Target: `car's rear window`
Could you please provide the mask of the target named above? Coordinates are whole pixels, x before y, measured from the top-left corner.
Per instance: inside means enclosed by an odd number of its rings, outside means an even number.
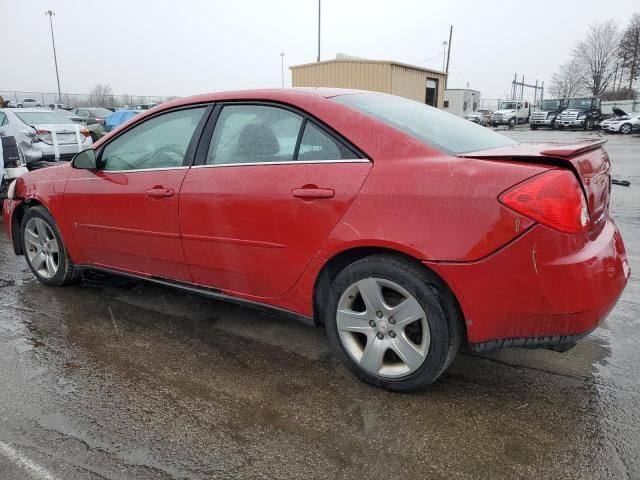
[[[392,95],[363,93],[338,96],[331,99],[337,102],[355,109],[407,134],[427,144],[450,154],[458,154],[516,144],[517,142],[492,130],[438,109],[421,103]]]
[[[16,116],[24,123],[28,125],[45,124],[68,124],[73,122],[64,116],[56,112],[50,111],[44,111],[40,112],[25,112],[15,113]]]

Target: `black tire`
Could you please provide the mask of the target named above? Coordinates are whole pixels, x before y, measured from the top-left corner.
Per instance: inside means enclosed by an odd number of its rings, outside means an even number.
[[[74,266],[69,256],[61,235],[53,218],[49,212],[43,206],[37,206],[28,209],[24,214],[21,225],[21,242],[25,258],[30,269],[38,281],[47,286],[64,286],[74,283],[80,275],[80,271]],[[56,274],[50,278],[44,277],[34,270],[27,257],[27,247],[25,239],[25,232],[28,221],[33,218],[38,218],[44,221],[51,230],[59,247],[58,256],[58,269]]]
[[[419,265],[399,256],[387,254],[366,257],[353,263],[340,272],[331,285],[324,321],[330,343],[335,353],[350,371],[364,381],[378,387],[399,392],[408,392],[418,390],[426,387],[438,379],[454,359],[460,347],[464,333],[462,315],[454,297],[437,276]],[[371,277],[389,280],[403,287],[416,299],[426,314],[431,337],[431,342],[424,361],[416,370],[404,377],[391,378],[374,375],[359,365],[349,354],[341,341],[337,325],[336,316],[339,301],[344,291],[356,282]]]
[[[517,122],[516,118],[514,117],[509,120],[508,125],[509,128],[514,128],[516,126]]]
[[[536,125],[530,125],[530,129],[533,130],[537,130],[538,128],[538,126]]]
[[[626,123],[622,125],[620,129],[620,133],[625,134],[631,134],[633,129],[632,125],[630,123]]]

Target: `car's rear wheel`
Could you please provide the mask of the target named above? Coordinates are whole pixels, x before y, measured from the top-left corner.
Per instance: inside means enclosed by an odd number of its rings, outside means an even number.
[[[61,286],[71,283],[78,278],[79,273],[71,261],[54,220],[47,210],[43,206],[31,207],[26,211],[22,221],[22,238],[23,250],[29,267],[38,280],[45,285],[54,286]]]
[[[333,281],[325,314],[325,323],[331,345],[338,356],[355,375],[373,385],[395,391],[410,391],[425,387],[435,381],[449,365],[460,347],[462,335],[461,321],[453,297],[443,286],[437,277],[418,265],[393,255],[374,255],[360,260],[345,268]]]
[[[632,131],[632,125],[628,123],[626,123],[622,125],[620,129],[620,132],[624,134],[630,134]]]

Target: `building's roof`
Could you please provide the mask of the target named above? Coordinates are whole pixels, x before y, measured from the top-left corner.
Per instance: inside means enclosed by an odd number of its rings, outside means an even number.
[[[480,94],[481,92],[476,90],[470,89],[463,89],[447,88],[446,90],[445,88],[445,93],[449,91],[463,91],[472,92]]]
[[[391,60],[378,60],[362,59],[354,57],[348,57],[344,58],[341,58],[303,64],[295,65],[288,67],[292,70],[300,68],[330,64],[337,63],[360,63],[383,64],[387,64],[425,72],[440,75],[447,75],[447,73],[442,71],[427,68]]]

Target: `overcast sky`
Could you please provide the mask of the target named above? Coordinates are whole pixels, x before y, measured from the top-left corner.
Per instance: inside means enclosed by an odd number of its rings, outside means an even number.
[[[211,91],[281,86],[281,52],[286,53],[286,66],[315,61],[317,46],[317,0],[101,0],[0,0],[0,90],[56,91],[56,84],[48,20],[43,11],[52,8],[62,92],[86,93],[97,83],[109,84],[115,93],[182,96]],[[332,59],[338,52],[375,59],[389,59],[442,69],[442,42],[448,38],[449,25],[454,25],[449,88],[464,88],[468,81],[471,88],[480,90],[484,98],[505,97],[514,73],[524,74],[527,80],[544,80],[548,83],[557,66],[566,61],[574,44],[585,32],[589,24],[611,18],[624,27],[632,13],[640,11],[640,0],[538,0],[534,2],[511,0],[322,0],[322,59]],[[286,83],[290,84],[290,71],[286,69]]]

